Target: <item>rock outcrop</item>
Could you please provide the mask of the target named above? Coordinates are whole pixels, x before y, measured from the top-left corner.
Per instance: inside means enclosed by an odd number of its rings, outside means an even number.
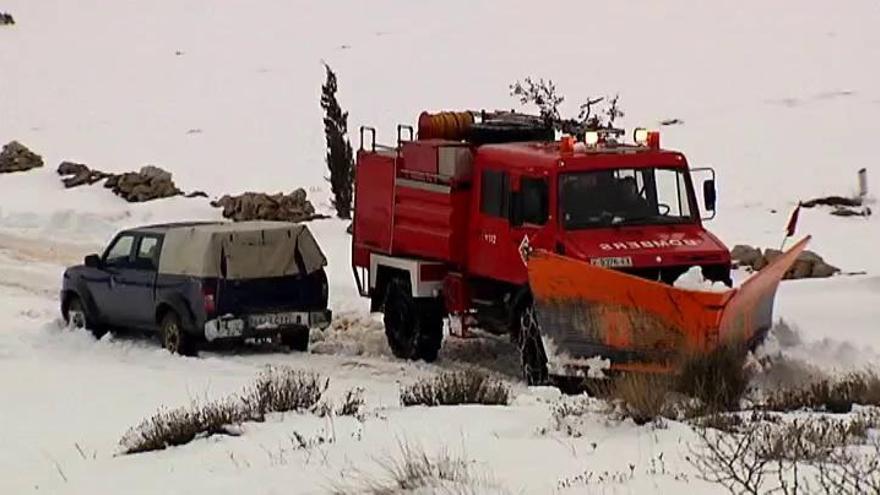
[[[840,272],[839,268],[829,264],[820,256],[812,251],[806,250],[801,253],[794,264],[785,275],[785,279],[822,278],[830,277]],[[769,248],[763,251],[755,247],[744,245],[737,245],[730,252],[735,265],[758,271],[783,254],[780,250]]]
[[[865,205],[863,197],[852,197],[828,196],[812,199],[807,201],[801,202],[801,206],[805,208],[813,208],[819,206],[824,206],[831,207],[831,214],[837,216],[845,217],[858,216],[867,217],[872,214],[871,209]]]
[[[62,176],[62,181],[66,189],[84,185],[90,185],[113,176],[112,174],[90,169],[87,165],[73,162],[65,161],[60,164],[56,172]]]
[[[327,217],[316,213],[314,207],[308,200],[306,191],[300,188],[287,195],[281,193],[272,195],[261,193],[249,192],[236,196],[226,195],[215,201],[211,202],[212,206],[222,208],[224,218],[236,221],[263,220],[297,222],[307,221]]]
[[[28,149],[27,147],[17,141],[12,141],[5,145],[0,152],[0,173],[8,173],[25,171],[44,166],[42,157]]]
[[[181,195],[182,193],[173,182],[171,173],[155,166],[145,166],[138,172],[129,172],[109,177],[103,186],[110,189],[117,195],[130,202],[141,202]]]

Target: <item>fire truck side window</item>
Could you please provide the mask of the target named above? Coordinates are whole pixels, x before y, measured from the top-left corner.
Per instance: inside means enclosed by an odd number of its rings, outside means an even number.
[[[507,173],[499,171],[484,170],[481,177],[481,188],[480,211],[484,214],[496,217],[507,218],[508,210],[507,200],[509,193],[509,178]]]
[[[521,181],[522,219],[523,223],[538,225],[544,225],[548,217],[548,185],[546,179],[523,177]]]

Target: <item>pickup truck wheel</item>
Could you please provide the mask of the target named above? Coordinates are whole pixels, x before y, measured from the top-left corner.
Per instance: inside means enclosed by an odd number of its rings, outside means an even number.
[[[537,322],[533,306],[529,304],[520,314],[520,337],[519,341],[521,356],[523,377],[529,386],[542,385],[549,383],[548,361],[540,333],[540,328]]]
[[[100,339],[106,333],[106,329],[102,326],[95,323],[89,315],[86,307],[81,300],[77,296],[73,296],[69,302],[64,316],[66,324],[72,329],[87,329],[94,337]]]
[[[193,339],[190,335],[183,330],[179,317],[174,311],[170,311],[162,317],[160,328],[160,337],[164,348],[174,354],[178,354],[188,356],[194,356],[196,352]]]
[[[428,362],[436,360],[442,341],[442,322],[443,316],[442,305],[434,299],[416,300],[412,297],[409,282],[401,279],[393,279],[387,285],[384,307],[384,320],[386,335],[391,350],[396,357],[413,360],[422,359]]]
[[[286,331],[281,334],[281,343],[294,351],[306,352],[308,350],[309,342],[309,335],[310,331],[309,328],[298,328],[296,329]]]

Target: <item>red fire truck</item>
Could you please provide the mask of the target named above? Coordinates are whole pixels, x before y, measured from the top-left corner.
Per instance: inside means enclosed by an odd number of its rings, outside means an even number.
[[[356,170],[352,262],[360,293],[371,300],[371,310],[384,312],[385,330],[390,348],[397,357],[433,361],[439,354],[445,317],[457,328],[478,327],[494,333],[507,333],[520,345],[525,376],[531,384],[546,380],[549,352],[546,336],[526,334],[526,322],[533,321],[535,300],[530,283],[528,253],[538,249],[604,272],[611,270],[628,275],[612,284],[671,283],[692,266],[701,266],[705,278],[731,285],[729,249],[703,227],[700,209],[714,217],[715,199],[714,171],[705,168],[699,203],[690,167],[683,153],[660,148],[659,133],[636,129],[631,145],[621,142],[622,132],[612,129],[589,131],[577,139],[566,135],[555,141],[553,132],[536,119],[511,113],[446,112],[420,115],[417,138],[411,127],[399,125],[395,147],[376,145],[374,128],[362,128]],[[638,332],[622,337],[604,308],[600,315],[588,307],[569,309],[575,314],[547,316],[546,323],[557,334],[552,354],[584,359],[595,356],[621,363],[655,360],[639,351]],[[654,340],[647,351],[667,350],[677,339]],[[642,307],[644,302],[623,300],[610,305]],[[588,280],[574,282],[602,292]],[[572,338],[566,325],[578,329],[579,338]],[[553,291],[552,280],[541,287]]]

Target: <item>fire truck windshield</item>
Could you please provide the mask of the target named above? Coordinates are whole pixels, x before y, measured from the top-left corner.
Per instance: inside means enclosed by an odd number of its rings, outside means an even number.
[[[565,229],[572,230],[617,225],[638,225],[688,223],[694,220],[690,184],[683,170],[667,168],[640,168],[636,169],[617,169],[561,174],[559,183],[560,215]]]

